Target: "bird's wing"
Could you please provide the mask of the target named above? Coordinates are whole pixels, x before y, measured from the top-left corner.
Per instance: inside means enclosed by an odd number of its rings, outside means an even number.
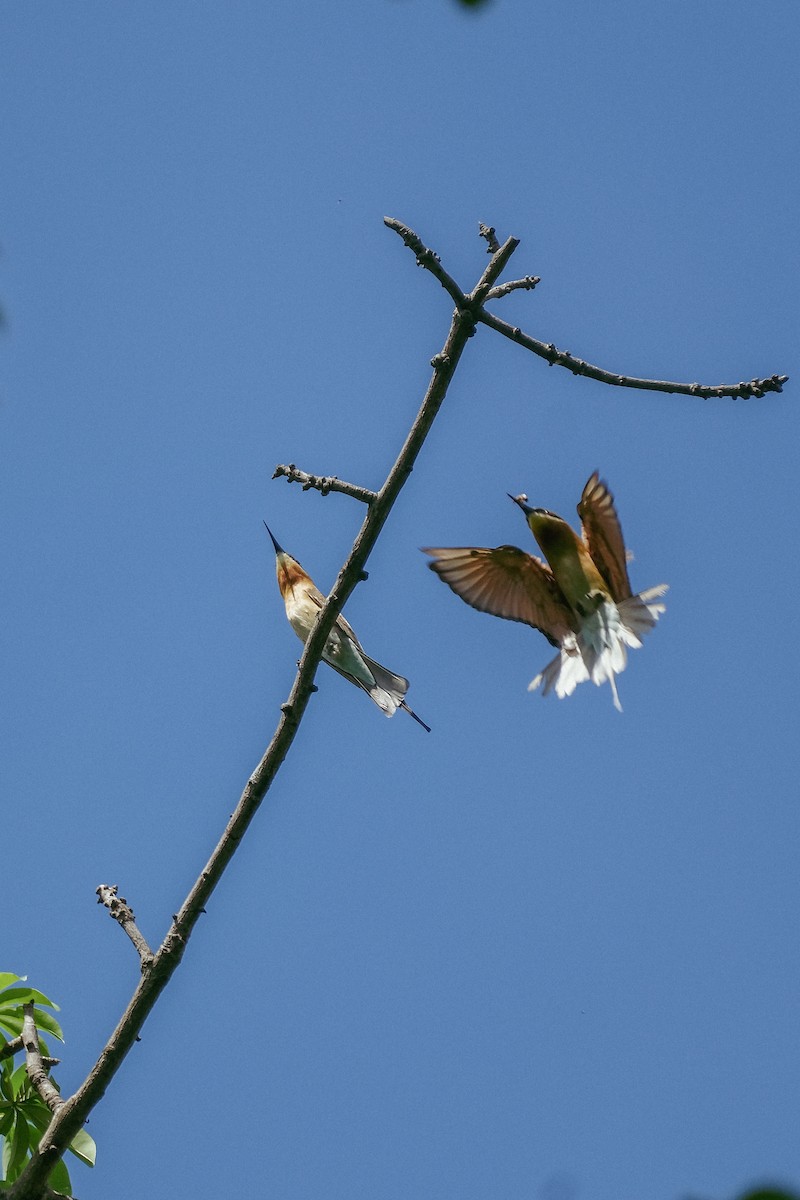
[[[573,616],[549,567],[539,559],[510,544],[495,548],[426,548],[422,551],[434,559],[428,565],[455,593],[476,609],[507,619],[522,622],[540,630],[555,647],[573,630]]]
[[[632,591],[628,575],[626,551],[622,532],[615,508],[613,495],[595,471],[586,483],[577,510],[582,522],[584,539],[591,557],[604,579],[615,602],[631,597]]]
[[[342,614],[339,614],[335,623],[354,643],[359,650],[363,653],[363,649],[354,631]],[[308,590],[309,599],[320,609],[323,607],[326,597],[312,584],[313,590]]]

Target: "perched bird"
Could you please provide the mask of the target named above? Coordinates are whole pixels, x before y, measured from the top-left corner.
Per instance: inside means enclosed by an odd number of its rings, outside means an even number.
[[[543,685],[543,695],[553,690],[559,698],[572,694],[578,684],[589,679],[597,685],[609,681],[615,706],[621,712],[615,677],[625,669],[628,647],[641,648],[643,635],[652,629],[666,606],[654,602],[668,590],[663,584],[634,596],[629,582],[625,544],[611,493],[595,471],[585,485],[577,510],[583,524],[580,538],[565,520],[546,509],[529,507],[526,495],[509,496],[522,510],[547,563],[509,544],[494,548],[430,548],[423,550],[434,559],[428,566],[462,599],[481,611],[533,626],[559,648],[559,655],[532,680],[529,691]]]
[[[328,636],[323,653],[324,660],[343,676],[364,690],[387,717],[392,717],[398,708],[403,709],[430,733],[430,728],[408,705],[404,698],[409,686],[408,680],[390,671],[367,656],[348,622],[339,614]],[[319,611],[325,603],[325,598],[298,562],[282,549],[264,521],[276,553],[276,572],[279,587],[284,600],[287,618],[298,637],[306,643]]]

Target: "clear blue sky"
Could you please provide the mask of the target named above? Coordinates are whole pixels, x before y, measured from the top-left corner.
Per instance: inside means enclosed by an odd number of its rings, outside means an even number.
[[[723,1200],[763,1177],[800,1185],[798,674],[798,100],[799,9],[794,1],[674,3],[502,0],[476,15],[443,0],[357,0],[341,4],[106,3],[5,5],[1,17],[5,175],[0,292],[9,323],[2,340],[2,653],[3,963],[59,1000],[68,1040],[58,1078],[66,1091],[81,1081],[137,981],[133,948],[93,900],[97,883],[118,883],[150,941],[158,943],[268,742],[293,678],[299,645],[285,621],[262,519],[327,590],[364,515],[359,504],[270,481],[278,461],[378,487],[416,411],[450,319],[450,300],[381,222],[386,213],[412,224],[466,288],[487,261],[477,222],[522,239],[509,275],[540,274],[543,284],[494,306],[533,334],[616,371],[714,383],[785,371],[794,377],[782,397],[719,403],[614,390],[549,367],[483,328],[469,345],[440,418],[346,612],[370,654],[413,680],[409,700],[433,727],[430,737],[401,714],[391,721],[326,667],[291,755],[195,935],[179,972],[88,1127],[100,1148],[96,1171],[73,1165],[80,1197],[261,1195],[288,1200],[683,1200]],[[668,614],[619,682],[624,713],[588,684],[563,703],[525,691],[551,650],[536,632],[471,611],[426,571],[420,545],[534,545],[507,491],[572,517],[584,481],[598,468],[616,494],[637,588],[669,582]]]

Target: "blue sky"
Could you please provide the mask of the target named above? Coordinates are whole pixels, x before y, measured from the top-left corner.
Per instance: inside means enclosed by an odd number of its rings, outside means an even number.
[[[285,622],[262,518],[325,590],[332,583],[364,515],[358,503],[270,481],[278,461],[379,487],[414,416],[449,324],[451,302],[381,221],[387,213],[412,225],[465,288],[486,265],[479,220],[522,239],[508,276],[541,275],[540,288],[498,301],[494,310],[536,336],[616,371],[714,384],[783,372],[793,377],[783,395],[736,403],[616,391],[548,366],[483,328],[470,343],[433,432],[346,611],[369,653],[412,680],[409,701],[434,728],[429,736],[401,714],[392,722],[326,667],[292,752],[196,933],[179,972],[90,1123],[99,1166],[72,1172],[79,1196],[261,1194],[292,1200],[485,1200],[666,1200],[729,1197],[760,1178],[799,1185],[797,665],[798,260],[797,63],[800,15],[794,2],[671,4],[499,0],[476,15],[443,0],[356,0],[346,5],[110,3],[7,5],[2,12],[5,189],[0,290],[5,311],[0,518],[4,563],[2,792],[7,848],[0,884],[4,962],[60,1002],[67,1039],[58,1081],[73,1090],[107,1038],[137,979],[134,951],[93,900],[99,882],[118,883],[152,944],[160,940],[267,744],[293,679],[299,644]],[[536,632],[471,611],[426,571],[420,545],[534,545],[508,491],[571,517],[586,478],[597,468],[615,491],[637,588],[669,582],[668,613],[620,681],[621,717],[607,690],[585,686],[563,703],[525,691],[551,650]]]

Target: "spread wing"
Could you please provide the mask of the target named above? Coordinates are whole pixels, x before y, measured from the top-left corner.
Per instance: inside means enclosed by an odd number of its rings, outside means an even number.
[[[631,597],[632,591],[628,575],[626,551],[622,532],[615,508],[613,496],[596,471],[586,483],[577,510],[582,522],[584,538],[591,557],[604,579],[614,600],[618,602]]]
[[[513,546],[505,545],[497,548],[425,548],[423,552],[434,558],[428,565],[458,596],[477,609],[503,618],[528,624],[543,633],[553,645],[558,646],[574,629],[571,611],[549,567],[539,559]]]

